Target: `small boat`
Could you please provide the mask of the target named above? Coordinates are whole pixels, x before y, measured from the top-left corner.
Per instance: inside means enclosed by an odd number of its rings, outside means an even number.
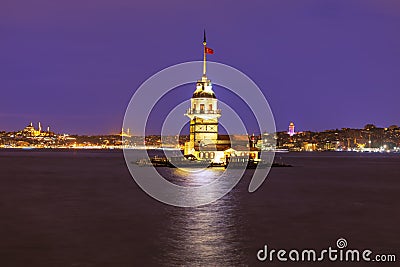
[[[240,169],[246,168],[247,169],[265,168],[270,167],[291,167],[293,166],[287,164],[274,162],[275,163],[266,162],[260,159],[252,159],[246,156],[237,156],[235,157],[231,157],[229,161],[225,166],[225,168]]]
[[[197,168],[206,168],[211,166],[212,164],[213,163],[209,160],[199,160],[195,157],[187,156],[183,156],[185,157],[171,157],[170,160],[170,166],[168,167],[185,167],[192,168],[190,167]]]
[[[251,159],[247,156],[237,156],[233,157],[230,157],[225,166],[225,168],[242,169],[244,168],[249,169],[254,169],[261,166],[263,164],[261,160],[257,160]]]
[[[152,162],[148,159],[142,159],[138,160],[135,162],[131,162],[138,165],[142,167],[146,167],[153,166]]]

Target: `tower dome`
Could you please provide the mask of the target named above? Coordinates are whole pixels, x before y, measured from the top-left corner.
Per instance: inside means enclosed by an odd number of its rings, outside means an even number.
[[[208,79],[207,81],[198,81],[196,88],[196,90],[193,94],[192,98],[216,98],[215,93],[213,92],[211,83]]]
[[[208,92],[202,91],[200,92],[195,92],[192,97],[193,98],[216,98],[216,97],[214,93],[215,92]]]

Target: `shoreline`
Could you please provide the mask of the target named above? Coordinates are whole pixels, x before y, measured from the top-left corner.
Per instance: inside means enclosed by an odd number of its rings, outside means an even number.
[[[157,150],[161,151],[165,150],[172,151],[182,151],[181,149],[173,148],[151,147],[126,148],[116,147],[57,147],[0,147],[0,151],[37,151],[41,150],[52,151],[60,150],[65,151],[87,150],[100,151],[100,150],[104,151],[117,150],[115,151],[132,150]],[[266,152],[274,152],[275,154],[294,153],[328,153],[326,152],[335,153],[352,153],[373,154],[400,154],[400,151],[396,150],[393,151],[389,150],[382,151],[380,150],[362,151],[332,150],[310,151],[282,151],[276,150],[278,151],[263,151]]]

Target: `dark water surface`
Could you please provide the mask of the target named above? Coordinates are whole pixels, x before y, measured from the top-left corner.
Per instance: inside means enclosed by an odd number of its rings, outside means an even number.
[[[317,250],[336,246],[336,240],[341,237],[347,240],[349,249],[370,249],[375,253],[397,254],[397,264],[400,259],[400,155],[348,153],[290,153],[279,155],[285,163],[293,164],[293,168],[274,168],[260,189],[251,194],[246,191],[253,171],[249,169],[239,184],[225,197],[211,204],[196,208],[178,208],[159,203],[145,194],[130,177],[121,151],[3,151],[0,156],[0,266],[255,266],[295,266],[291,263],[259,262],[255,254],[266,244],[274,249],[312,248]],[[179,170],[166,168],[159,171],[176,178],[178,183],[193,182],[180,175]],[[392,263],[353,263],[344,266],[397,266]],[[344,264],[325,262],[313,266],[342,266]],[[208,170],[207,176],[219,175],[222,169]]]

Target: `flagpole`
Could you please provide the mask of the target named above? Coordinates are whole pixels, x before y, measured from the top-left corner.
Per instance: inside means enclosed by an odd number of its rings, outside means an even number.
[[[204,53],[203,60],[203,77],[206,77],[206,34],[204,29],[204,33],[203,46],[204,46],[203,53]]]

